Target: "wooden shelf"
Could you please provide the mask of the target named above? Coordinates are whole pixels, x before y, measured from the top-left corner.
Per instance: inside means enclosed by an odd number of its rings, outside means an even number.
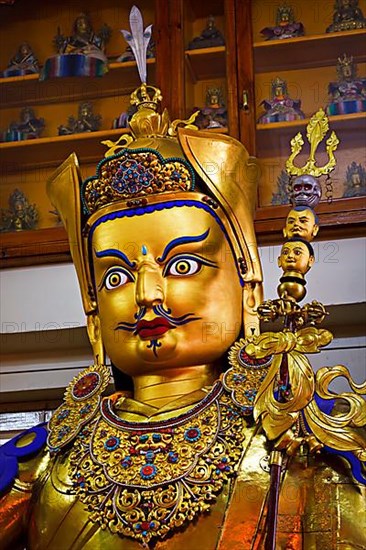
[[[226,71],[225,61],[226,53],[226,49],[224,45],[211,48],[205,48],[193,50],[185,50],[185,56],[186,62],[194,84],[195,83],[200,80],[219,78],[225,77]]]
[[[256,73],[288,70],[305,69],[326,66],[335,66],[338,57],[344,53],[348,55],[352,55],[357,64],[366,60],[366,29],[331,33],[279,40],[259,42],[254,43],[253,47],[255,71]]]
[[[4,78],[0,79],[0,99],[2,107],[12,107],[16,106],[48,104],[66,102],[73,102],[129,94],[140,84],[136,63],[130,60],[130,62],[120,63],[113,62],[109,63],[109,71],[102,77],[81,77],[51,78],[40,82],[38,74]],[[147,60],[148,68],[148,78],[150,82],[155,82],[155,59]]]
[[[45,264],[67,261],[71,261],[71,256],[69,250],[69,245],[65,229],[61,226],[57,227],[28,231],[0,233],[0,268]]]
[[[346,127],[354,129],[365,129],[366,116],[366,112],[362,112],[360,113],[354,113],[346,115],[340,115],[328,116],[330,130],[338,128],[344,128]],[[305,127],[309,122],[311,118],[305,118],[305,119],[286,122],[280,122],[265,124],[257,124],[256,127],[257,131],[262,132],[269,132],[292,133],[298,128],[300,130]]]
[[[109,129],[100,131],[45,138],[33,139],[15,142],[8,142],[0,143],[0,166],[3,172],[15,172],[20,170],[42,168],[56,166],[64,161],[72,152],[76,153],[81,163],[95,162],[100,160],[108,149],[100,141],[109,140],[117,141],[118,137],[123,134],[129,133],[128,129]]]
[[[331,204],[326,201],[321,201],[316,210],[318,215],[321,229],[319,235],[320,240],[362,236],[366,236],[366,202],[365,197],[354,197],[345,199],[343,198],[333,200]],[[283,240],[283,235],[282,230],[285,224],[285,220],[289,211],[290,205],[281,205],[257,208],[255,219],[255,229],[258,243],[262,245],[269,244],[280,244]]]
[[[0,268],[6,268],[71,261],[67,236],[63,226],[39,230],[4,233],[0,234]],[[330,208],[328,202],[321,202],[317,209],[319,215],[321,228],[320,239],[330,239],[352,237],[365,235],[366,209],[366,202],[364,196],[346,199],[334,199]],[[255,230],[259,245],[280,244],[283,240],[282,230],[289,210],[289,205],[283,205],[259,208],[256,213],[255,224]]]
[[[59,165],[73,152],[77,153],[80,163],[87,163],[98,162],[104,155],[108,148],[100,142],[107,140],[117,141],[120,135],[126,134],[130,133],[130,129],[117,129],[103,130],[94,132],[44,138],[32,139],[21,141],[0,143],[0,168],[3,172],[16,172],[20,170],[29,170],[37,168],[45,168]],[[213,128],[205,131],[224,134],[228,134],[228,128]],[[22,164],[18,161],[22,158]]]

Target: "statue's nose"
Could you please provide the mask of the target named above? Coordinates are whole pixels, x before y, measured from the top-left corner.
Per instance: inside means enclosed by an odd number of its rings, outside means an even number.
[[[139,306],[151,307],[163,303],[164,299],[164,283],[162,275],[158,267],[148,264],[144,264],[139,270],[137,274],[136,297],[136,301]]]

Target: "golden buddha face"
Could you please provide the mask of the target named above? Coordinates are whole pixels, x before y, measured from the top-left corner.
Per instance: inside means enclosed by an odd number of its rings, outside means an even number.
[[[285,272],[291,271],[299,273],[303,275],[306,274],[314,263],[314,256],[310,254],[310,252],[306,244],[300,241],[294,241],[292,242],[286,242],[282,247],[281,254],[278,259],[278,266]]]
[[[315,216],[311,209],[307,208],[299,210],[292,209],[289,213],[286,220],[286,225],[283,231],[285,238],[289,238],[300,237],[308,242],[312,241],[317,234],[320,227],[316,223]]]
[[[213,363],[221,357],[238,336],[242,325],[242,289],[234,260],[226,237],[212,215],[203,209],[187,206],[181,206],[132,217],[123,216],[101,223],[95,229],[92,239],[92,257],[102,338],[107,353],[114,364],[122,371],[132,376],[151,373],[160,368],[179,368]]]

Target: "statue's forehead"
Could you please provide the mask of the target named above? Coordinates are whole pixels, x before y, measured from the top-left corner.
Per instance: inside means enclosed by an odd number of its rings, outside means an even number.
[[[226,240],[222,231],[214,216],[205,210],[186,206],[181,206],[147,213],[140,215],[119,216],[105,221],[97,226],[93,233],[93,245],[99,248],[114,246],[122,250],[127,247],[131,249],[131,243],[135,244],[136,249],[141,250],[141,246],[145,246],[151,251],[155,250],[160,253],[160,248],[166,246],[172,239],[204,235],[207,231],[207,236],[199,242],[203,249],[208,244],[211,249],[221,247]]]

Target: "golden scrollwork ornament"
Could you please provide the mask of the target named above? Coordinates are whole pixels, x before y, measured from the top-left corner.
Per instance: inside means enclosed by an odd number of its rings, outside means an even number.
[[[246,353],[245,348],[252,339],[241,339],[232,346],[229,351],[228,358],[231,368],[222,375],[222,381],[225,389],[231,393],[231,397],[236,405],[240,407],[245,415],[252,414],[255,399],[258,391],[267,374],[268,370],[274,356],[270,355],[259,358],[255,358],[251,357]]]

